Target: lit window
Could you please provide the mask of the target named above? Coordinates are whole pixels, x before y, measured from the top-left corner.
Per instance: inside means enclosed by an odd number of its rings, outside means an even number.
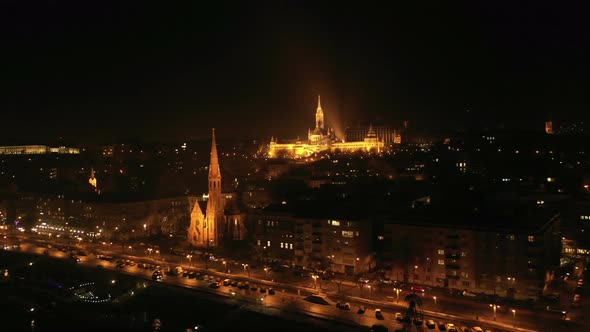
[[[333,226],[340,226],[340,222],[335,220],[333,220],[329,223]]]
[[[378,240],[384,240],[384,236],[380,235],[378,236]]]
[[[282,241],[280,244],[280,248],[283,248],[284,247],[284,243]]]
[[[354,232],[352,231],[342,231],[342,236],[348,238],[352,238],[354,236]]]
[[[438,252],[439,255],[444,255],[444,250],[443,249],[439,249]]]
[[[259,245],[261,245],[261,240],[257,240],[257,245],[261,246]]]
[[[293,250],[291,249],[293,249],[293,245],[291,242],[289,245],[289,249]]]
[[[528,242],[534,242],[534,236],[528,236]]]
[[[270,247],[271,245],[270,241],[267,241],[267,247]]]
[[[445,265],[445,261],[443,259],[439,259],[438,262],[439,265]]]

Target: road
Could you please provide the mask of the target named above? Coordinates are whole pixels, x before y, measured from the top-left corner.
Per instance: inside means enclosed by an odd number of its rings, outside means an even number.
[[[403,328],[394,318],[395,312],[403,312],[406,307],[402,300],[409,291],[400,291],[398,303],[396,294],[390,293],[383,289],[363,290],[353,283],[342,283],[339,287],[334,283],[321,283],[295,277],[291,274],[281,275],[260,269],[253,269],[237,262],[214,260],[207,263],[160,253],[156,255],[153,250],[148,253],[147,248],[126,248],[125,252],[109,250],[108,246],[79,243],[79,249],[91,252],[164,266],[172,267],[181,264],[185,267],[202,273],[240,281],[248,281],[252,284],[262,285],[276,289],[276,296],[248,290],[240,290],[223,286],[216,290],[208,288],[208,282],[179,276],[166,276],[162,282],[228,296],[233,296],[237,300],[252,304],[270,312],[277,310],[294,313],[301,312],[318,318],[333,319],[355,326],[370,326],[374,324],[382,324],[393,330]],[[438,322],[451,322],[458,326],[476,326],[495,331],[535,331],[541,318],[543,330],[556,331],[564,330],[563,322],[542,312],[538,313],[518,310],[518,321],[515,315],[507,317],[499,312],[495,321],[490,313],[491,309],[485,304],[478,304],[463,298],[450,297],[443,294],[432,295],[430,292],[423,295],[425,320],[432,319]],[[122,269],[115,268],[116,263],[99,260],[92,254],[82,257],[82,264],[96,267],[99,263],[105,268],[145,278],[151,278],[152,271],[133,266],[126,266]],[[20,236],[21,251],[41,255],[47,249],[36,245],[36,239]],[[321,305],[305,301],[304,298],[312,294],[317,294],[326,299],[329,305]],[[49,255],[57,258],[68,259],[70,254],[54,249],[49,249]],[[337,309],[335,304],[338,300],[350,303],[352,307],[351,311]],[[375,307],[383,310],[384,320],[378,320],[374,314]],[[367,306],[366,314],[357,314],[356,309],[361,305]],[[529,320],[537,321],[534,326],[526,326]],[[433,296],[438,296],[435,304]],[[280,284],[272,279],[281,280]],[[573,329],[581,331],[586,329]]]

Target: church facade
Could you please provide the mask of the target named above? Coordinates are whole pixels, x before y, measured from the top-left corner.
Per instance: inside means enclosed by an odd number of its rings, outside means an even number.
[[[308,137],[306,141],[299,140],[279,143],[276,138],[271,138],[268,155],[270,158],[287,157],[295,158],[302,157],[308,157],[315,153],[327,151],[332,152],[354,152],[358,151],[369,152],[381,152],[384,148],[384,143],[382,139],[378,137],[372,127],[370,127],[366,136],[363,140],[359,141],[346,142],[336,138],[334,129],[330,128],[325,128],[324,113],[321,104],[320,96],[318,94],[318,102],[315,117],[315,129],[308,129]]]
[[[225,241],[242,240],[246,239],[245,215],[239,212],[235,195],[234,193],[222,193],[221,182],[221,174],[217,150],[215,134],[215,128],[212,131],[212,143],[208,179],[208,198],[205,213],[203,213],[201,205],[197,201],[193,206],[190,217],[190,224],[187,235],[187,239],[192,246],[205,248],[222,246]]]

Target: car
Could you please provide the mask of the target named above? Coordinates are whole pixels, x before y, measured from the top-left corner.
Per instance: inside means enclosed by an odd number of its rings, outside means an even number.
[[[183,271],[182,276],[183,277],[187,277],[187,279],[189,275],[189,271]]]
[[[395,319],[396,320],[401,322],[403,320],[403,316],[402,313],[398,312],[397,311],[394,315]]]
[[[157,281],[161,281],[163,277],[163,275],[160,270],[155,270],[152,275],[152,280]]]
[[[145,264],[143,263],[138,263],[137,267],[138,265],[138,268],[145,268]]]
[[[97,264],[97,268],[103,268],[105,267],[101,264]]]
[[[578,286],[582,286],[584,285],[584,281],[583,278],[580,278],[577,283]]]
[[[220,287],[220,284],[217,282],[213,282],[209,284],[209,288],[211,288],[216,289]]]
[[[268,290],[268,294],[271,295],[275,295],[275,293],[276,293],[274,289],[272,289],[272,288]]]
[[[189,279],[195,279],[196,277],[196,272],[192,271],[191,271],[188,276]]]
[[[377,308],[373,311],[375,312],[375,317],[380,320],[383,320],[384,318],[383,314],[382,313],[381,309]]]
[[[223,286],[227,286],[231,285],[231,280],[229,279],[224,279],[223,282]]]
[[[476,326],[472,328],[471,331],[472,332],[484,332],[482,328],[478,326]]]
[[[546,309],[546,311],[550,312],[557,313],[564,315],[564,316],[567,315],[567,311],[564,309],[559,307],[551,306],[547,306]]]
[[[446,331],[451,332],[458,332],[456,326],[452,323],[448,323],[444,326],[446,327]]]
[[[417,326],[422,326],[423,324],[423,320],[421,318],[417,318],[413,320],[413,324]]]
[[[125,266],[126,265],[122,262],[118,262],[120,263],[117,263],[116,267],[119,268],[124,268]]]
[[[439,331],[443,331],[443,332],[447,330],[446,328],[446,324],[443,322],[439,322],[441,321],[437,322],[438,328]]]
[[[337,302],[336,307],[342,310],[350,310],[350,304],[348,303]]]
[[[425,324],[427,328],[431,329],[435,329],[436,325],[434,321],[430,319],[431,320],[427,320]]]
[[[416,292],[425,292],[425,289],[423,287],[414,285],[415,286],[411,286],[411,291]]]
[[[231,280],[231,285],[232,287],[236,287],[238,284],[238,282],[234,280],[232,282]]]
[[[258,290],[257,286],[253,285],[254,286],[251,286],[250,290],[253,291],[257,291]]]
[[[364,314],[366,310],[367,309],[363,306],[359,306],[358,310],[357,311],[358,314]]]
[[[472,297],[476,297],[477,295],[466,290],[465,289],[462,293],[463,296]]]
[[[469,327],[465,326],[461,326],[459,330],[461,332],[471,332],[471,329]]]
[[[265,289],[267,288],[261,287],[260,289],[260,293],[266,293],[267,290]]]

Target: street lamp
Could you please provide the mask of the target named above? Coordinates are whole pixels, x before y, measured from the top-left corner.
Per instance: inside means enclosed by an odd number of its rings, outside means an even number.
[[[226,267],[227,263],[226,261],[221,262],[223,263],[224,267],[224,271],[227,273],[227,265]]]
[[[248,267],[250,266],[247,264],[242,264],[244,268],[244,271],[247,271],[248,275],[249,278],[250,276],[250,271]]]
[[[395,302],[399,302],[399,297],[400,289],[398,288],[394,288],[394,292],[395,290],[397,297],[397,301]]]
[[[433,296],[435,306],[437,303],[437,297],[435,296]]]
[[[189,261],[189,267],[193,266],[192,265],[192,254],[191,256],[190,254],[186,256]]]
[[[266,278],[268,278],[268,274],[269,270],[268,267],[264,267],[264,271],[265,271]]]
[[[152,248],[148,248],[147,250],[149,254],[150,259],[151,258],[151,254],[153,249]]]
[[[317,287],[316,282],[318,276],[314,274],[310,276],[312,277],[314,284],[314,289]]]
[[[513,326],[516,326],[515,321],[516,310],[514,309],[511,310],[513,314]]]
[[[500,308],[500,306],[495,304],[490,304],[490,307],[494,308],[493,309],[493,318],[495,322],[496,319],[496,314],[497,308]]]

